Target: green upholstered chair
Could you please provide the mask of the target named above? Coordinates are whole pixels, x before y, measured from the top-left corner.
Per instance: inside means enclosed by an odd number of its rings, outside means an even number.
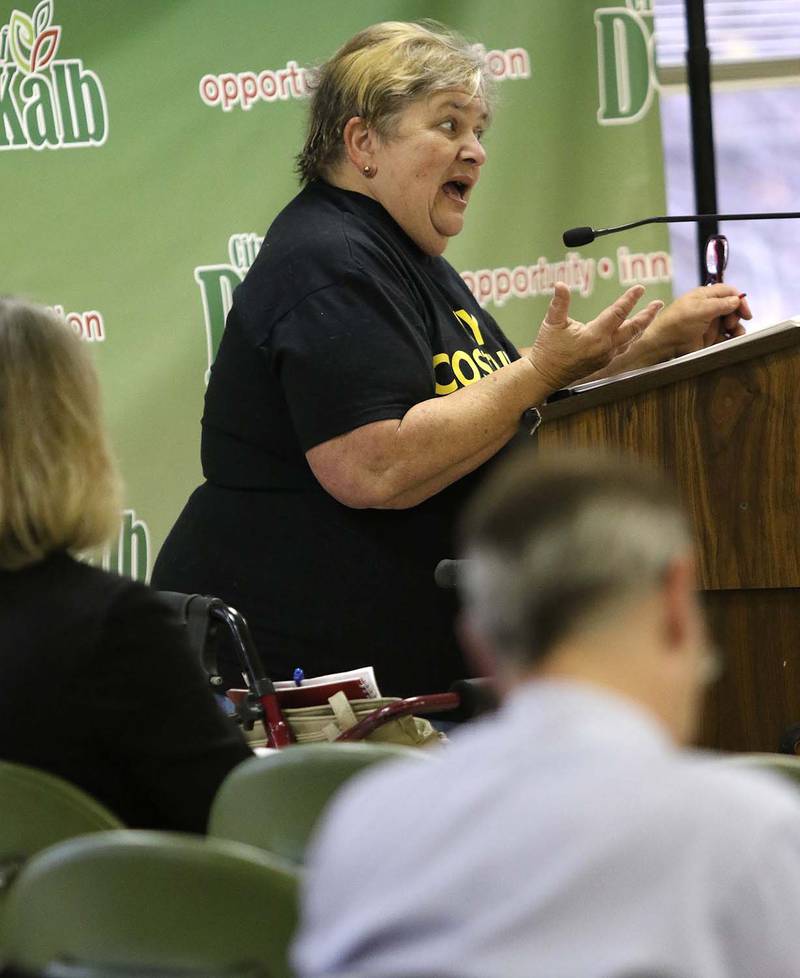
[[[358,742],[354,743],[297,745],[267,756],[245,761],[234,769],[223,782],[213,803],[209,821],[209,835],[244,842],[267,850],[297,865],[303,865],[307,844],[318,819],[333,795],[348,779],[373,765],[404,758],[421,763],[431,763],[430,754],[424,750],[387,744]]]
[[[775,753],[761,753],[755,752],[751,753],[738,754],[725,758],[725,763],[743,767],[757,768],[772,771],[792,781],[800,788],[800,756]]]
[[[24,765],[0,761],[0,949],[5,945],[4,909],[7,896],[19,872],[32,855],[57,842],[87,833],[119,828],[123,824],[104,807],[78,788],[57,777]]]
[[[42,975],[79,975],[91,978],[154,975],[207,976],[290,978],[286,953],[297,921],[298,873],[268,853],[237,843],[174,833],[125,830],[91,835],[59,844],[33,858],[19,877],[7,903],[8,936],[7,959],[12,969]]]

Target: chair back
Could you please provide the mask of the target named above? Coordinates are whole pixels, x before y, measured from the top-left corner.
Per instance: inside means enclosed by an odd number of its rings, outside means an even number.
[[[53,844],[79,835],[123,827],[120,820],[99,803],[80,789],[58,777],[28,766],[0,760],[0,947],[5,946],[4,910],[7,896],[19,873],[31,856]]]
[[[725,758],[724,763],[742,767],[754,768],[772,771],[794,782],[800,788],[800,756],[765,752],[754,752],[734,755]]]
[[[20,876],[8,902],[9,939],[6,954],[12,971],[54,976],[69,970],[89,978],[109,975],[178,974],[185,978],[223,974],[230,978],[291,978],[286,954],[297,922],[298,878],[296,871],[264,852],[241,844],[174,833],[123,830],[92,835],[53,846],[32,860]]]
[[[430,756],[426,751],[390,744],[358,742],[354,743],[297,745],[267,756],[250,759],[237,766],[223,782],[213,802],[209,820],[208,835],[235,840],[265,849],[296,865],[304,864],[307,844],[322,813],[336,791],[350,778],[375,764],[404,759],[419,763],[431,763]]]

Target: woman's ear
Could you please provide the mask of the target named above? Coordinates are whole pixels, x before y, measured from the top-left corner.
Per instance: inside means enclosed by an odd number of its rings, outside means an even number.
[[[376,144],[376,139],[374,131],[365,121],[362,117],[356,116],[349,119],[343,130],[343,140],[347,157],[354,167],[363,173],[365,168],[372,165]]]

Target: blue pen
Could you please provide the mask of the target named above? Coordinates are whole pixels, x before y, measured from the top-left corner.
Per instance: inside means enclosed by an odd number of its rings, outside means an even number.
[[[301,686],[303,681],[305,677],[303,669],[298,667],[294,670],[293,675],[293,679],[296,686]]]

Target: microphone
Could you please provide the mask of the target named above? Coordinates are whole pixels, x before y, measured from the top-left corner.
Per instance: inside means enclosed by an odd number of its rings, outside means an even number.
[[[637,221],[622,225],[603,229],[596,229],[586,226],[570,228],[563,233],[562,239],[565,246],[569,248],[574,248],[591,243],[598,237],[623,231],[650,224],[677,223],[712,221],[766,220],[771,219],[795,219],[800,218],[800,212],[775,212],[771,213],[723,214],[704,214],[648,217]]]
[[[465,560],[443,559],[438,562],[434,571],[434,578],[435,582],[439,588],[448,589],[454,589],[458,587],[460,574]]]

